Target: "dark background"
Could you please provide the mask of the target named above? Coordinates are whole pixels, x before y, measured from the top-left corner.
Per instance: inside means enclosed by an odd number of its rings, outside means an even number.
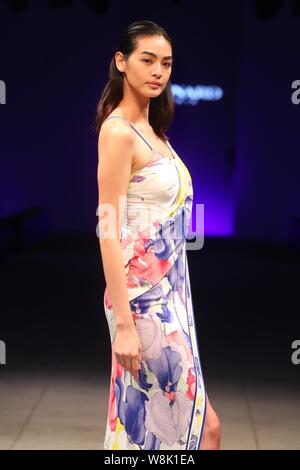
[[[220,86],[224,92],[222,99],[215,101],[199,101],[197,105],[177,104],[174,122],[169,132],[173,146],[188,167],[193,178],[195,203],[205,204],[205,241],[202,249],[188,252],[192,290],[203,370],[208,381],[221,377],[229,381],[237,375],[253,382],[262,380],[292,389],[299,386],[300,367],[291,363],[292,342],[300,337],[299,302],[300,195],[299,174],[300,105],[292,102],[292,82],[300,78],[299,46],[300,26],[299,2],[287,1],[153,1],[149,3],[113,1],[102,2],[58,1],[0,2],[0,79],[6,83],[6,104],[0,106],[0,339],[6,342],[7,363],[0,366],[0,372],[54,369],[61,366],[108,373],[110,366],[110,340],[103,307],[104,280],[96,232],[97,184],[97,137],[93,129],[96,103],[108,77],[108,67],[120,32],[132,22],[141,19],[151,19],[164,27],[174,40],[174,62],[171,84]]]

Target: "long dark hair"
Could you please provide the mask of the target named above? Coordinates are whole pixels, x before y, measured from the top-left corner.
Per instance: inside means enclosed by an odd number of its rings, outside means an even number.
[[[113,57],[110,64],[109,71],[109,79],[102,92],[96,108],[95,128],[98,135],[103,122],[106,118],[117,106],[123,97],[123,73],[118,70],[115,63],[115,57]],[[175,108],[173,96],[171,90],[170,80],[163,91],[158,97],[150,99],[149,112],[149,122],[153,129],[156,135],[164,141],[169,140],[165,133],[169,128],[172,122],[174,115],[174,108]],[[162,36],[172,45],[172,40],[164,29],[152,21],[136,21],[129,25],[121,37],[115,52],[121,51],[128,60],[129,55],[135,50],[139,37],[143,36],[156,35]]]

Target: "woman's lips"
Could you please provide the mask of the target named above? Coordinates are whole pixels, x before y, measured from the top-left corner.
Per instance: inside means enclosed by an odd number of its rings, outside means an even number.
[[[148,83],[148,85],[152,88],[158,88],[161,86],[153,83]]]

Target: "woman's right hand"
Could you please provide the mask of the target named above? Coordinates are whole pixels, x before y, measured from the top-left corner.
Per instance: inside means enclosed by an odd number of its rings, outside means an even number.
[[[134,324],[130,324],[128,325],[117,325],[116,330],[116,334],[114,342],[114,350],[117,362],[126,370],[131,373],[134,377],[137,382],[138,380],[138,371],[141,367],[141,346],[140,339]]]

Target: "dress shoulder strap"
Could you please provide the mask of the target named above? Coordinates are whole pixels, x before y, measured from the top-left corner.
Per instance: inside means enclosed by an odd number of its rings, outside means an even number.
[[[114,115],[116,116],[110,116],[103,121],[103,122],[109,119],[115,118],[119,118],[125,120],[133,129],[145,142],[150,148],[153,152],[153,148],[152,147],[142,135],[133,125],[133,124],[129,122],[126,118],[120,116]]]

